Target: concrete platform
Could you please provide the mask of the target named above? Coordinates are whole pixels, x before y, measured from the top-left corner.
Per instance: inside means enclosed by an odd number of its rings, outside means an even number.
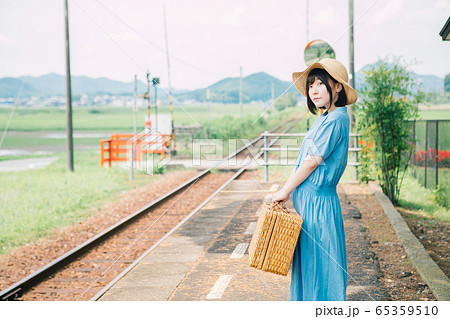
[[[289,276],[285,277],[265,273],[249,267],[247,250],[252,234],[251,224],[256,222],[258,209],[266,196],[276,190],[278,186],[271,183],[262,183],[251,180],[238,180],[233,182],[196,214],[163,242],[147,256],[123,278],[108,290],[100,300],[253,300],[289,300]],[[270,289],[267,288],[266,284],[270,284]]]
[[[290,286],[291,269],[286,277],[259,271],[249,266],[248,248],[258,216],[257,213],[263,200],[270,201],[270,194],[282,186],[276,183],[264,183],[252,180],[238,180],[232,182],[204,207],[148,254],[132,269],[105,292],[99,300],[136,300],[159,301],[171,300],[184,301],[211,300],[238,301],[286,301],[290,299]],[[347,242],[349,273],[347,300],[387,300],[388,296],[384,288],[377,278],[379,271],[375,260],[364,258],[368,253],[368,245],[360,245],[365,241],[357,209],[347,203],[344,189],[338,186],[338,193],[341,199],[346,231],[350,235]],[[287,206],[292,208],[290,200]]]

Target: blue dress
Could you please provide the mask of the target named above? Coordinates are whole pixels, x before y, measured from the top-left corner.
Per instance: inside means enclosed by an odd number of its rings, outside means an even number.
[[[303,223],[301,233],[295,249],[292,264],[292,274],[290,288],[290,300],[328,301],[332,300],[337,301],[346,300],[347,274],[347,262],[344,227],[341,209],[336,187],[347,165],[349,138],[349,118],[346,107],[339,107],[329,113],[326,111],[315,121],[303,140],[299,154],[295,164],[297,169],[307,155],[320,155],[324,159],[305,181],[292,191],[291,196],[295,210],[303,217]]]

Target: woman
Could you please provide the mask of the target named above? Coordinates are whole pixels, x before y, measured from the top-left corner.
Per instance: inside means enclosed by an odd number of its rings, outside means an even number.
[[[285,202],[291,195],[295,210],[304,218],[301,234],[296,246],[293,258],[290,296],[290,300],[346,300],[347,272],[347,263],[344,228],[341,209],[336,187],[347,165],[349,137],[349,118],[346,105],[354,103],[357,99],[357,92],[347,84],[348,76],[345,67],[336,60],[327,58],[310,65],[305,71],[293,73],[293,80],[296,87],[307,99],[308,110],[317,115],[317,108],[325,108],[325,112],[319,116],[305,136],[293,171],[282,189],[273,195],[272,202]]]

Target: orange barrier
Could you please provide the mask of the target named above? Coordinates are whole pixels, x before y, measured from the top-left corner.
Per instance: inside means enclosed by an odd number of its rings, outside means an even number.
[[[133,134],[112,134],[110,140],[100,140],[101,163],[101,167],[104,168],[104,163],[108,163],[110,168],[113,161],[129,161],[130,148],[133,144]],[[141,164],[142,154],[161,154],[163,159],[165,156],[165,148],[166,140],[164,134],[156,133],[140,133],[136,135],[136,152],[134,160],[136,160]],[[108,158],[105,157],[105,152],[108,152]]]

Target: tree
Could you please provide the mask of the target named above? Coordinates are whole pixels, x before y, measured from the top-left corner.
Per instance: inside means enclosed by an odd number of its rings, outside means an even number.
[[[444,79],[444,90],[446,93],[450,93],[450,74],[447,74]]]
[[[289,107],[295,107],[297,104],[297,94],[294,92],[287,92],[275,102],[275,108],[278,110],[282,110]]]
[[[401,64],[398,58],[394,58],[392,62],[387,58],[380,60],[365,73],[365,85],[361,91],[361,98],[355,109],[357,115],[358,127],[363,135],[374,141],[374,162],[379,168],[378,178],[383,191],[394,204],[398,204],[398,200],[402,182],[413,150],[412,136],[410,136],[410,125],[408,121],[416,118],[418,114],[417,109],[418,104],[423,98],[423,93],[415,90],[415,83],[413,75],[405,66]]]

